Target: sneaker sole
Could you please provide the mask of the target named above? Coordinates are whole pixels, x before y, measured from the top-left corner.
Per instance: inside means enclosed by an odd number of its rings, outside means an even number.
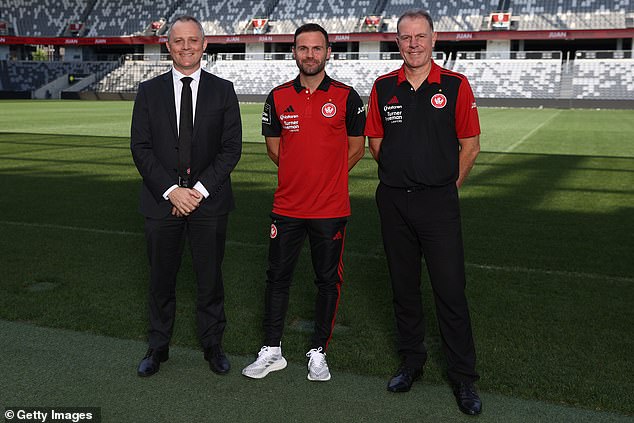
[[[247,369],[243,369],[242,374],[247,377],[255,379],[259,379],[263,378],[273,371],[278,371],[283,369],[287,367],[287,361],[283,357],[279,360],[278,360],[266,368],[261,372],[257,374],[249,374],[244,371]]]
[[[321,382],[325,382],[330,380],[331,379],[331,375],[329,373],[327,378],[312,378],[310,374],[310,373],[307,375],[307,379],[310,381]]]

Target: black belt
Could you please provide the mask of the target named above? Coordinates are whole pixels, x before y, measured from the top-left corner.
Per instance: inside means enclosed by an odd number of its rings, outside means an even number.
[[[183,178],[179,176],[178,179],[178,186],[181,187],[187,188],[191,188],[190,184],[190,180],[188,179]]]
[[[416,185],[418,186],[413,186],[404,188],[408,194],[409,193],[420,191],[438,189],[446,187],[448,185],[431,186],[433,185]]]
[[[381,182],[380,184],[390,189],[397,190],[404,190],[408,193],[416,192],[420,191],[429,190],[441,189],[451,185],[452,184],[438,185],[424,185],[424,184],[406,187],[389,186]]]

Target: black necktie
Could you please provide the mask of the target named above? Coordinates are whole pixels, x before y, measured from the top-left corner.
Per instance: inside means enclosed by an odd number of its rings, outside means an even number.
[[[179,158],[179,186],[189,187],[191,151],[191,146],[193,131],[193,117],[192,94],[190,84],[193,79],[190,77],[183,77],[181,80],[183,84],[181,96],[180,111],[179,136],[178,142]]]

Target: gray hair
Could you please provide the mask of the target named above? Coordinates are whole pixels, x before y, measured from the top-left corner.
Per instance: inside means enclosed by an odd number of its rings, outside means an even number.
[[[403,13],[399,18],[397,22],[397,33],[399,33],[399,29],[401,21],[405,18],[421,18],[426,19],[430,27],[432,32],[434,31],[433,20],[429,12],[425,10],[421,9],[412,9],[414,10],[409,10]]]
[[[201,23],[195,17],[188,15],[184,15],[176,18],[171,25],[169,31],[167,35],[169,41],[171,33],[171,30],[173,26],[176,22],[194,22],[198,27],[200,31],[202,39],[203,37],[203,40],[205,36],[203,27]]]

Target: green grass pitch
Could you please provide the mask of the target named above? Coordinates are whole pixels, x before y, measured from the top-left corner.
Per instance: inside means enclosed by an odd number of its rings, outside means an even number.
[[[461,194],[469,295],[483,392],[565,404],[587,409],[634,415],[632,358],[634,309],[634,111],[481,108],[482,152]],[[139,181],[128,147],[132,102],[2,101],[0,107],[0,250],[2,269],[0,280],[0,319],[132,340],[145,340],[147,267],[141,217],[137,212]],[[373,195],[377,184],[376,165],[368,154],[349,174],[352,207],[345,252],[345,284],[328,362],[334,374],[344,372],[387,379],[399,363],[394,351],[395,338],[390,289]],[[277,170],[267,157],[259,131],[260,104],[242,104],[245,147],[242,158],[232,177],[238,209],[231,215],[224,269],[228,320],[225,344],[228,353],[249,357],[259,349],[270,210]],[[290,360],[301,364],[310,338],[305,323],[312,318],[314,294],[311,265],[305,246],[295,277],[283,346]],[[194,321],[195,290],[190,259],[186,256],[179,276],[177,314],[173,345],[197,348]],[[443,385],[443,359],[428,280],[423,278],[430,356],[424,376],[425,383]]]

